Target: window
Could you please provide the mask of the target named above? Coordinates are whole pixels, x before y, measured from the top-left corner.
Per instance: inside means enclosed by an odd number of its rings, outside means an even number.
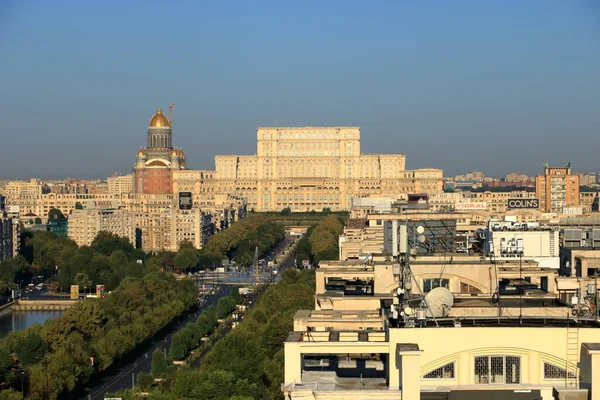
[[[516,384],[520,383],[520,357],[514,356],[480,356],[475,357],[474,368],[474,380],[475,384]]]
[[[434,289],[434,288],[441,287],[449,288],[449,279],[432,278],[430,279],[424,279],[423,282],[423,291],[426,293]]]
[[[544,362],[544,379],[552,380],[555,379],[563,379],[567,378],[567,371],[563,368],[557,366],[546,362]],[[568,372],[568,379],[576,379],[576,375],[572,372]]]
[[[447,364],[428,373],[423,376],[423,379],[455,379],[455,363],[453,362]]]

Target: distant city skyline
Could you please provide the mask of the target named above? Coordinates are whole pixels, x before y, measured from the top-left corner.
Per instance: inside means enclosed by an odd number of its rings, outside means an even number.
[[[543,172],[543,164],[562,165],[570,161],[575,172],[598,171],[600,80],[600,3],[580,1],[481,2],[464,0],[433,5],[420,2],[347,2],[343,1],[290,3],[260,1],[251,3],[187,2],[166,5],[158,2],[36,2],[35,6],[19,1],[3,3],[0,15],[0,73],[4,80],[0,104],[1,114],[0,179],[105,178],[116,170],[123,175],[131,172],[136,151],[145,144],[148,120],[156,109],[174,103],[173,144],[186,150],[188,169],[213,169],[216,154],[254,154],[257,126],[361,126],[362,153],[402,153],[407,155],[407,168],[442,168],[446,177],[477,170],[497,178],[513,171],[533,175]]]

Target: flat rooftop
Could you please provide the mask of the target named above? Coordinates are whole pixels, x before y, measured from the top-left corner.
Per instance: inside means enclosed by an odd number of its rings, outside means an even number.
[[[600,321],[589,318],[582,318],[530,317],[461,317],[459,318],[438,318],[434,321],[432,318],[428,318],[426,326],[416,327],[408,327],[388,328],[391,329],[434,329],[438,327],[471,327],[492,328],[497,327],[532,328],[554,328],[559,327],[600,328]],[[376,331],[342,331],[310,332],[290,332],[286,340],[288,342],[359,342],[368,343],[372,345],[387,343],[386,332]]]

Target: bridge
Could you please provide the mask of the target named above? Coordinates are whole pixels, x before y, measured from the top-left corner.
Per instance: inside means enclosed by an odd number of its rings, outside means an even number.
[[[66,310],[79,301],[77,300],[57,300],[59,299],[51,300],[39,299],[33,300],[24,300],[20,299],[13,303],[11,307],[13,311],[62,311]]]

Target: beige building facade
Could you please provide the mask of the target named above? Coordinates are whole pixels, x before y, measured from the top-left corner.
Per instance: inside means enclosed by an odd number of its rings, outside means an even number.
[[[543,175],[536,176],[536,196],[540,201],[540,210],[543,212],[549,212],[562,213],[565,207],[575,206],[579,205],[579,180],[580,176],[576,174],[572,174],[570,165],[563,167],[552,167],[546,166]]]
[[[71,212],[68,219],[68,236],[77,243],[78,246],[89,246],[100,231],[105,231],[126,238],[135,246],[136,244],[136,235],[137,219],[134,213],[114,210],[106,210],[96,209],[84,210],[76,209]]]
[[[120,176],[114,176],[107,178],[108,194],[116,194],[118,195],[131,193],[133,190],[133,175],[131,174]]]
[[[375,257],[367,262],[322,261],[316,272],[315,310],[300,310],[294,317],[294,329],[285,342],[285,369],[283,391],[288,399],[364,399],[485,398],[494,399],[517,398],[526,400],[585,399],[600,400],[600,325],[593,319],[567,317],[571,311],[570,306],[553,303],[559,290],[553,279],[557,271],[541,268],[532,260],[524,266],[515,261],[485,262],[474,256],[448,254],[410,257],[410,278],[406,280],[406,264]],[[552,282],[545,293],[536,288],[526,292],[527,306],[521,308],[519,296],[504,295],[499,305],[491,294],[496,290],[497,282],[519,280],[521,274],[530,278],[527,284],[540,285],[543,280]],[[444,287],[451,297],[427,297],[419,304],[421,289],[427,296]],[[406,294],[414,301],[398,309]],[[444,312],[436,315],[427,314],[436,308]],[[451,393],[451,397],[432,397],[444,393]]]
[[[38,179],[31,179],[28,181],[9,181],[4,185],[2,194],[6,196],[23,195],[40,195],[49,192],[49,188],[42,180]]]
[[[295,211],[320,210],[327,207],[333,210],[349,210],[351,197],[373,195],[382,196],[406,193],[437,193],[442,191],[443,171],[438,169],[405,170],[406,158],[403,154],[379,154],[369,155],[361,154],[360,143],[360,129],[356,127],[267,127],[257,129],[257,155],[237,156],[215,156],[215,171],[198,171],[196,176],[200,178],[200,193],[233,193],[246,197],[249,209],[257,211],[278,211],[287,207]]]

